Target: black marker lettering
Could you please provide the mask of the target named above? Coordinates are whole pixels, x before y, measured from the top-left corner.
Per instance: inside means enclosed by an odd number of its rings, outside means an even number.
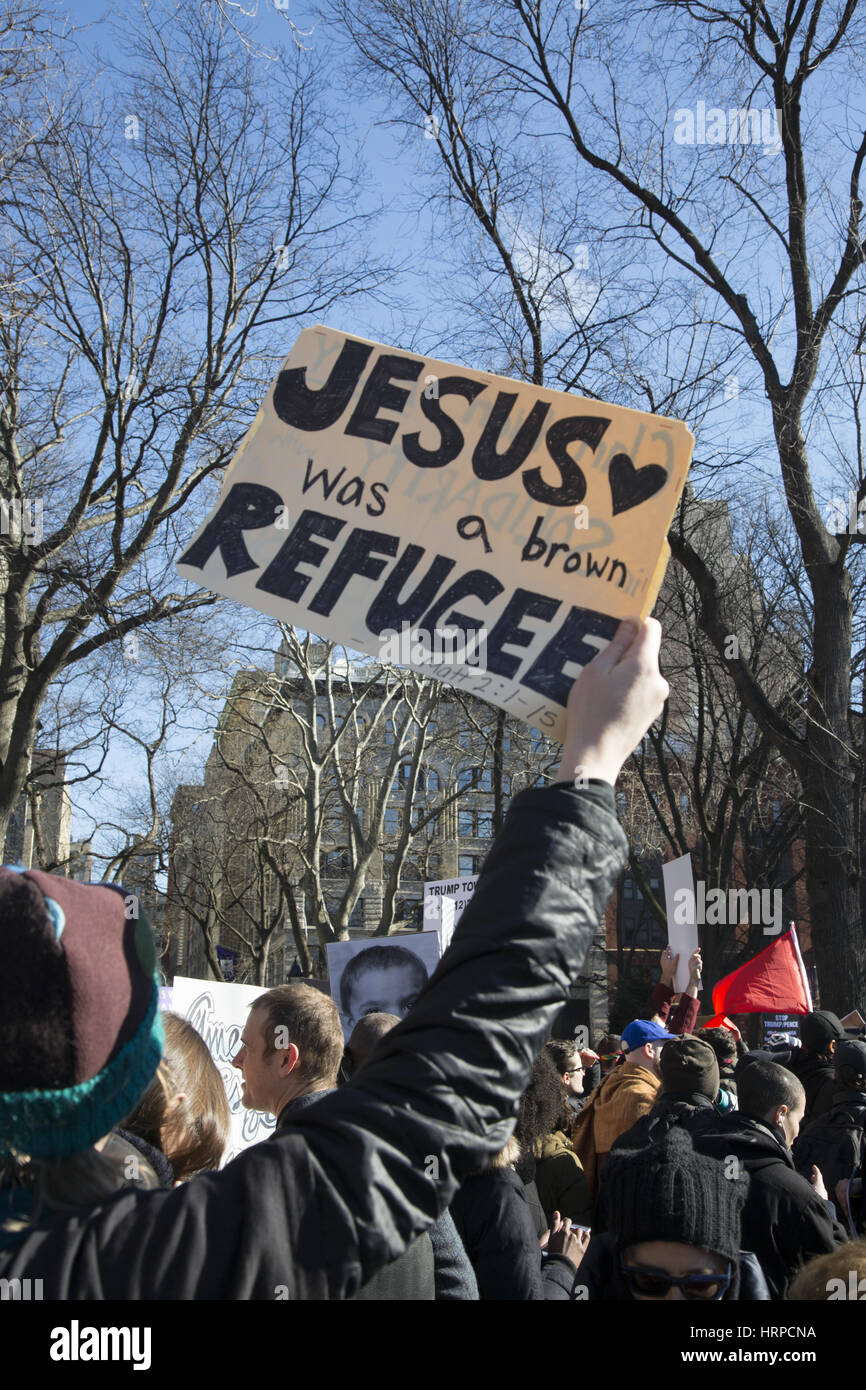
[[[501,616],[488,633],[486,647],[486,668],[497,675],[514,678],[521,664],[521,658],[507,654],[502,650],[505,644],[527,648],[535,636],[534,631],[519,626],[520,619],[525,615],[535,616],[550,622],[562,604],[560,600],[544,596],[519,587],[508,602]]]
[[[423,361],[394,354],[382,354],[375,363],[366,382],[354,411],[345,429],[345,434],[386,443],[391,443],[399,422],[377,418],[378,410],[384,408],[398,413],[402,412],[409,395],[408,389],[391,385],[391,379],[415,381],[424,365]]]
[[[401,602],[399,596],[408,579],[425,555],[424,547],[410,543],[400,558],[370,608],[365,619],[366,626],[374,635],[386,630],[401,631],[404,623],[416,626],[425,610],[431,603],[456,562],[440,555],[436,556],[426,574],[408,598]]]
[[[488,603],[504,590],[504,585],[493,576],[482,570],[475,569],[468,572],[452,584],[439,598],[424,617],[421,626],[428,631],[434,631],[441,616],[450,605],[469,595],[481,598],[484,603]],[[456,627],[462,631],[477,631],[483,624],[452,611],[446,621],[446,625]]]
[[[584,473],[567,452],[567,445],[576,441],[587,443],[594,452],[610,423],[610,418],[594,416],[565,417],[554,423],[547,432],[546,443],[549,452],[562,477],[562,486],[557,489],[544,481],[540,468],[531,469],[522,475],[523,486],[534,500],[553,506],[574,506],[582,501],[586,493],[586,481]]]
[[[312,577],[298,572],[296,566],[303,562],[317,567],[328,553],[327,548],[309,539],[313,535],[321,535],[330,540],[334,539],[346,524],[344,520],[309,510],[304,510],[286,540],[256,584],[256,588],[290,600],[300,600]]]
[[[550,408],[548,403],[536,402],[526,420],[521,426],[510,446],[503,453],[498,453],[496,447],[505,423],[517,398],[517,393],[499,392],[486,425],[473,453],[472,464],[476,476],[484,480],[493,480],[508,477],[521,466],[533,447]]]
[[[350,401],[373,347],[347,338],[324,386],[317,390],[310,390],[305,383],[307,368],[291,369],[280,372],[274,392],[273,403],[276,414],[286,423],[299,429],[310,431],[326,429],[337,421]]]
[[[355,575],[371,579],[379,579],[387,560],[372,557],[377,553],[389,557],[398,553],[399,537],[355,527],[348,537],[331,570],[309,605],[311,611],[324,616],[330,615],[334,605],[343,593],[349,580]]]
[[[607,642],[611,640],[619,625],[619,619],[604,616],[579,607],[572,607],[561,626],[541,652],[522,680],[523,685],[565,708],[575,676],[565,674],[565,666],[570,663],[583,667],[596,655],[600,648],[586,641],[587,636],[597,636]]]
[[[242,533],[248,530],[262,529],[275,523],[277,508],[283,506],[283,499],[272,489],[262,485],[245,482],[232,485],[216,514],[178,562],[202,569],[218,549],[228,578],[259,567],[249,554]]]
[[[427,449],[420,445],[420,432],[405,434],[402,438],[403,452],[408,460],[419,468],[438,468],[448,464],[457,458],[464,445],[464,437],[458,426],[443,410],[437,398],[427,398],[422,392],[419,401],[422,412],[439,430],[441,438],[440,446],[436,449]],[[439,397],[449,394],[461,395],[471,403],[485,388],[484,384],[465,377],[451,376],[440,379],[438,386]]]

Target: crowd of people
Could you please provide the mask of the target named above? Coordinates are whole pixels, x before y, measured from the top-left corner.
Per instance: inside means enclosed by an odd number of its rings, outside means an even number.
[[[627,844],[616,819],[613,788],[619,769],[661,709],[668,689],[658,670],[660,628],[627,622],[573,685],[559,780],[516,796],[447,953],[404,1019],[378,1012],[360,1016],[346,1045],[337,1003],[303,982],[266,991],[251,1007],[234,1063],[243,1076],[243,1105],[276,1116],[274,1133],[221,1168],[230,1123],[222,1080],[192,1025],[158,1009],[153,939],[143,918],[128,920],[124,894],[110,885],[88,886],[35,870],[0,869],[0,1282],[42,1279],[46,1299],[626,1300],[832,1300],[866,1264],[863,1176],[866,1116],[866,1043],[826,1010],[803,1017],[799,1048],[747,1051],[736,1029],[698,1029],[700,952],[689,961],[689,985],[674,996],[675,957],[667,950],[647,1013],[591,1047],[549,1034],[625,860]]]

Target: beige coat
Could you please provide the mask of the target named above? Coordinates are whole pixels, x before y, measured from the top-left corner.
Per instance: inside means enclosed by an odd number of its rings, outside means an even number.
[[[641,1066],[620,1066],[610,1073],[592,1095],[576,1118],[572,1135],[573,1145],[584,1169],[593,1199],[597,1197],[600,1177],[614,1141],[654,1106],[660,1087],[660,1079],[650,1070]]]

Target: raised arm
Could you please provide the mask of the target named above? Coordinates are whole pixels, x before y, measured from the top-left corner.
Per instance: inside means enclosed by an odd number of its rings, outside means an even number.
[[[11,1257],[0,1254],[0,1274],[45,1278],[45,1298],[346,1298],[404,1249],[448,1204],[458,1184],[497,1154],[512,1131],[517,1102],[571,980],[578,974],[626,853],[626,840],[616,821],[612,785],[622,765],[660,711],[669,689],[657,670],[660,628],[650,619],[642,625],[622,625],[614,640],[584,671],[571,692],[560,783],[518,795],[485,863],[478,885],[443,960],[406,1020],[384,1038],[377,1053],[351,1085],[301,1112],[278,1136],[235,1159],[223,1172],[199,1178],[171,1193],[133,1193],[25,1237]],[[578,768],[591,785],[574,789]]]

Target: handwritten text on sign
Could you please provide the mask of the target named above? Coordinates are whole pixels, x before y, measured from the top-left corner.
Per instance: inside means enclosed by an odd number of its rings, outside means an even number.
[[[568,691],[580,668],[608,643],[621,617],[645,615],[653,606],[667,558],[665,536],[686,477],[694,437],[680,422],[532,386],[392,349],[321,327],[302,332],[228,471],[219,506],[178,562],[182,577],[381,660],[391,633],[463,634],[466,658],[430,665],[430,652],[444,648],[434,639],[417,659],[408,641],[399,660],[480,695],[537,727],[561,737]]]

